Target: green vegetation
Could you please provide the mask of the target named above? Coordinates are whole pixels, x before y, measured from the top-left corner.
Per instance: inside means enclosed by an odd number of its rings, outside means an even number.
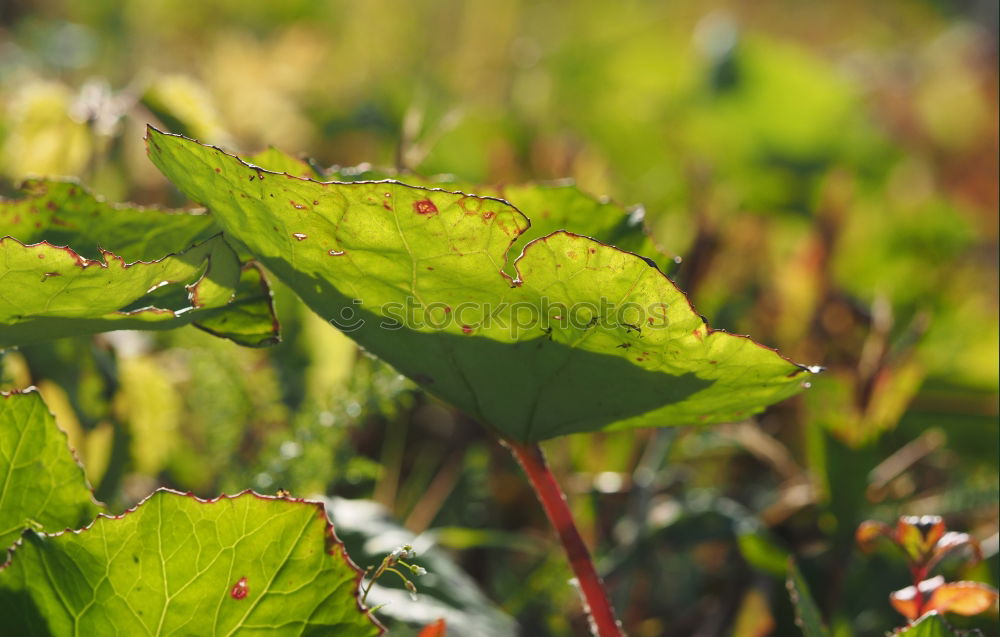
[[[998,514],[997,71],[995,9],[987,3],[911,2],[746,5],[576,2],[571,10],[547,3],[234,2],[28,0],[0,6],[0,333],[0,402],[0,528],[8,546],[21,537],[0,575],[0,605],[23,634],[193,631],[376,634],[375,617],[395,635],[413,635],[444,617],[449,635],[584,635],[588,628],[566,563],[527,482],[496,438],[511,446],[541,496],[546,471],[533,445],[541,444],[628,635],[881,635],[915,619],[907,633],[997,632]],[[980,544],[984,560],[934,559],[935,579],[910,549],[956,537],[875,525],[907,550],[909,570],[886,541],[865,556],[854,543],[859,523],[932,513]],[[414,547],[407,578],[382,575],[359,608],[357,583],[403,545]],[[322,501],[355,570],[314,502]],[[159,130],[222,146],[223,153]],[[961,606],[991,609],[967,618]]]

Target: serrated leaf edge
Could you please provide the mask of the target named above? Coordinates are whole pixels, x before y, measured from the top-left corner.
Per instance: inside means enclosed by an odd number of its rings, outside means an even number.
[[[528,223],[510,242],[504,254],[504,261],[498,274],[513,285],[520,285],[521,279],[518,264],[530,247],[537,242],[543,242],[552,237],[561,234],[582,238],[625,254],[639,258],[656,271],[685,301],[693,314],[702,320],[706,336],[716,332],[748,340],[754,345],[771,352],[797,369],[788,375],[793,378],[804,372],[812,374],[823,372],[824,368],[820,366],[812,366],[796,363],[782,354],[778,349],[757,342],[748,335],[731,333],[726,330],[711,327],[704,316],[698,313],[689,297],[661,270],[652,259],[614,246],[585,235],[578,234],[565,230],[558,230],[527,243],[516,257],[511,261],[510,249],[521,235],[530,228],[531,220],[520,210],[508,201],[499,197],[479,195],[437,187],[431,188],[411,185],[397,179],[363,180],[349,182],[332,180],[324,181],[268,170],[245,161],[237,155],[230,153],[215,145],[204,144],[199,141],[180,134],[164,132],[147,123],[145,138],[148,156],[150,144],[158,150],[161,150],[149,133],[179,138],[213,150],[257,172],[258,176],[266,174],[325,185],[393,184],[414,190],[462,195],[478,199],[498,202],[508,206]],[[518,276],[512,278],[502,270],[509,262]]]
[[[18,549],[23,543],[24,536],[29,533],[48,538],[58,537],[68,533],[78,535],[89,530],[102,519],[111,520],[119,520],[124,519],[159,494],[163,493],[190,498],[201,504],[213,504],[222,500],[234,500],[248,495],[264,501],[285,501],[315,506],[325,525],[325,555],[336,557],[336,548],[339,547],[339,552],[347,566],[355,571],[355,591],[354,598],[359,612],[368,617],[379,631],[380,636],[386,629],[373,614],[373,610],[366,607],[361,601],[358,593],[365,572],[351,559],[343,542],[339,538],[327,513],[324,503],[320,501],[281,495],[269,495],[257,493],[251,489],[246,489],[235,494],[221,494],[213,498],[201,498],[189,491],[185,492],[165,487],[160,487],[120,514],[99,513],[91,523],[79,529],[66,529],[54,532],[38,532],[27,528],[22,535],[7,551],[7,559],[0,566],[0,572],[6,570],[12,563]],[[0,396],[5,398],[14,393],[23,393],[20,389],[13,392],[0,392]]]
[[[69,443],[68,433],[56,425],[56,429],[65,441],[65,445],[70,453],[73,460],[79,469],[82,480],[90,496],[91,501],[98,509],[105,509],[106,505],[95,498],[93,488],[86,476],[86,471],[75,450]],[[0,399],[6,400],[17,395],[38,395],[40,401],[55,424],[55,416],[48,407],[44,400],[39,389],[34,384],[24,388],[5,391],[0,391]],[[19,538],[14,544],[7,548],[8,556],[6,561],[0,565],[1,572],[10,561],[10,552],[22,542]],[[106,514],[99,512],[97,517]],[[62,533],[69,529],[57,532]]]

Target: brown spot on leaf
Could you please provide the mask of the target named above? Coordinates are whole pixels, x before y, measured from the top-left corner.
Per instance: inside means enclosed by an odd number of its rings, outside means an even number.
[[[428,199],[418,201],[413,204],[416,213],[423,215],[431,215],[436,214],[438,210],[434,203]]]
[[[221,173],[221,168],[217,167],[214,169],[216,173]]]
[[[247,597],[249,590],[247,579],[246,577],[241,577],[233,587],[230,593],[231,597],[236,600],[241,600]]]

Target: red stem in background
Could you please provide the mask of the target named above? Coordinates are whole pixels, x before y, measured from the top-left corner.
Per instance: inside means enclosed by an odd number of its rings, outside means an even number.
[[[511,441],[504,441],[526,473],[533,488],[560,540],[578,582],[584,608],[590,621],[592,633],[598,637],[625,637],[617,620],[601,580],[595,568],[589,552],[578,531],[564,495],[549,468],[538,444],[521,444]]]

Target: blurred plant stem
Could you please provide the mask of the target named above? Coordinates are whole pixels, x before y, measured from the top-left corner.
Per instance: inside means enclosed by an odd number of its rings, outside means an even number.
[[[569,508],[564,494],[547,464],[541,449],[537,444],[521,444],[505,439],[506,444],[525,472],[550,522],[555,529],[577,580],[584,607],[593,634],[598,637],[620,637],[624,635],[589,552],[580,535]]]

